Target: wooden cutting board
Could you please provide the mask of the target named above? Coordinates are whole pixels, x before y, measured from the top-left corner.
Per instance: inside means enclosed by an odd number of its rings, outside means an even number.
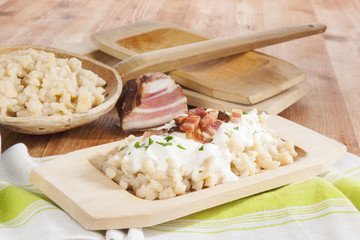
[[[170,72],[169,74],[175,81],[181,85],[210,97],[231,102],[245,104],[255,104],[278,94],[296,85],[305,81],[305,76],[304,72],[295,66],[283,60],[255,51],[248,52],[201,63],[194,65],[181,68]],[[207,40],[210,38],[179,27],[179,26],[164,23],[152,22],[141,22],[129,25],[118,28],[95,33],[91,37],[92,40],[99,49],[106,53],[122,60],[135,55]]]
[[[241,104],[222,100],[207,96],[201,93],[188,89],[183,90],[188,100],[188,104],[192,106],[201,106],[207,108],[220,109],[225,110],[230,112],[233,108],[241,109],[245,111],[249,111],[255,108],[260,112],[265,112],[269,114],[277,114],[279,113],[297,101],[310,91],[310,85],[305,81],[304,81],[274,96],[255,104]],[[118,59],[107,54],[101,51],[89,40],[80,43],[60,44],[57,47],[65,50],[92,58],[110,66],[116,65],[119,61]],[[182,70],[176,70],[169,73],[175,80],[178,76],[177,73],[182,74]]]
[[[335,141],[274,114],[268,121],[268,126],[277,131],[280,137],[293,141],[300,156],[293,164],[281,167],[276,170],[262,172],[250,177],[241,178],[237,181],[224,184],[179,196],[171,199],[150,201],[141,199],[122,189],[90,163],[91,159],[103,157],[116,146],[116,142],[77,151],[64,155],[33,169],[30,174],[30,181],[84,227],[91,230],[114,229],[151,226],[187,215],[257,193],[306,179],[319,174],[332,165],[346,153],[346,147]]]

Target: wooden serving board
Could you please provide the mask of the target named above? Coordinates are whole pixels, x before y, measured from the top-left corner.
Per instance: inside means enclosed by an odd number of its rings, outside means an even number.
[[[279,113],[297,101],[310,91],[310,85],[305,81],[304,81],[274,96],[255,104],[241,104],[222,100],[207,96],[201,93],[188,89],[184,89],[184,93],[188,100],[188,104],[192,106],[201,106],[207,108],[220,109],[230,111],[234,108],[241,109],[245,111],[249,111],[255,108],[260,112],[265,112],[269,114],[277,114]],[[89,40],[79,43],[59,44],[58,48],[59,48],[95,59],[110,66],[116,65],[119,61],[118,59],[107,54],[101,51]],[[179,76],[175,73],[182,73],[182,70],[176,70],[169,73],[175,79]]]
[[[306,179],[319,174],[332,165],[346,153],[346,147],[335,141],[281,117],[272,115],[268,122],[268,126],[276,130],[281,138],[293,140],[296,146],[300,156],[293,164],[281,167],[276,170],[262,172],[250,177],[241,178],[237,181],[224,184],[164,200],[144,200],[136,197],[119,186],[107,177],[89,162],[96,158],[103,157],[116,146],[116,142],[77,151],[61,156],[32,170],[30,174],[30,181],[84,227],[91,230],[114,229],[151,226],[187,215],[257,193]]]
[[[255,104],[278,94],[306,80],[304,72],[295,66],[283,60],[255,51],[250,51],[245,53],[213,60],[181,68],[170,72],[169,74],[175,81],[181,85],[210,97],[231,102],[246,104]],[[164,23],[154,22],[140,22],[118,28],[95,33],[91,37],[92,40],[99,49],[106,53],[122,60],[135,55],[207,40],[210,38],[179,27],[179,26]]]

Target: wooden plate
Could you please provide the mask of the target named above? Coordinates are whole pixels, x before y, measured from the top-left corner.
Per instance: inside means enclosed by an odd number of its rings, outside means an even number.
[[[77,151],[64,155],[32,170],[30,174],[30,181],[84,227],[91,230],[114,229],[151,226],[187,215],[247,196],[295,182],[300,181],[319,174],[332,165],[346,153],[346,146],[299,125],[278,116],[273,115],[268,121],[268,126],[276,130],[281,138],[293,140],[301,156],[293,164],[281,167],[276,170],[266,171],[250,177],[242,178],[237,181],[224,184],[165,200],[157,200],[151,201],[138,198],[125,190],[121,189],[116,183],[109,179],[89,162],[93,158],[102,157],[116,146],[116,142]]]
[[[210,97],[231,102],[246,104],[255,104],[278,94],[306,80],[304,72],[295,66],[283,60],[254,51],[250,51],[245,53],[222,58],[194,65],[181,68],[170,72],[169,74],[177,83]],[[162,49],[174,47],[197,42],[209,39],[209,37],[201,35],[174,25],[164,23],[152,22],[140,22],[118,28],[95,33],[90,37],[98,48],[108,54],[116,57],[122,60],[135,55]]]
[[[260,112],[265,112],[269,114],[277,114],[279,113],[297,101],[311,90],[309,83],[304,81],[274,96],[255,104],[241,104],[213,98],[189,89],[184,89],[184,94],[186,95],[189,105],[194,106],[201,106],[207,108],[220,109],[230,111],[234,108],[241,109],[245,111],[249,111],[255,108]],[[80,43],[60,44],[58,47],[68,51],[87,56],[110,66],[116,65],[119,61],[119,60],[101,51],[89,40]],[[177,77],[173,73],[181,72],[181,70],[176,70],[169,73],[173,78]]]

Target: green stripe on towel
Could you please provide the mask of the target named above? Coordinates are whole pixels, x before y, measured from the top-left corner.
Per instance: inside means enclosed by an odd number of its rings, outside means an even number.
[[[17,217],[27,208],[37,202],[50,205],[50,204],[45,201],[40,197],[25,190],[19,187],[15,186],[7,185],[2,188],[0,192],[0,223],[8,222],[13,219]]]
[[[344,177],[339,179],[333,183],[335,187],[337,187],[352,203],[360,212],[360,182],[357,181],[349,177]]]
[[[239,231],[278,226],[287,224],[298,221],[300,222],[313,220],[325,217],[332,214],[359,214],[359,212],[355,211],[351,203],[342,192],[326,180],[319,178],[312,178],[303,182],[292,184],[269,191],[241,199],[206,210],[178,219],[154,226],[145,229],[166,232],[178,232],[211,234],[229,231]]]
[[[312,178],[303,182],[289,185],[276,189],[241,199],[206,210],[187,216],[181,219],[194,220],[214,220],[227,219],[251,213],[258,212],[281,209],[286,207],[299,206],[310,206],[321,202],[330,198],[337,199],[346,199],[346,196],[343,194],[329,182],[320,178]]]

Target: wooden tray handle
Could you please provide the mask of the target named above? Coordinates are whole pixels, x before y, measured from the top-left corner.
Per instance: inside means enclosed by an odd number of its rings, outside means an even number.
[[[126,59],[114,66],[121,75],[125,83],[128,80],[139,76],[145,73],[156,71],[159,72],[167,72],[182,67],[214,59],[237,54],[251,50],[276,44],[287,41],[322,33],[326,30],[326,25],[319,23],[308,24],[293,26],[261,31],[245,35],[220,38],[208,40],[180,46],[158,50],[136,55]]]

